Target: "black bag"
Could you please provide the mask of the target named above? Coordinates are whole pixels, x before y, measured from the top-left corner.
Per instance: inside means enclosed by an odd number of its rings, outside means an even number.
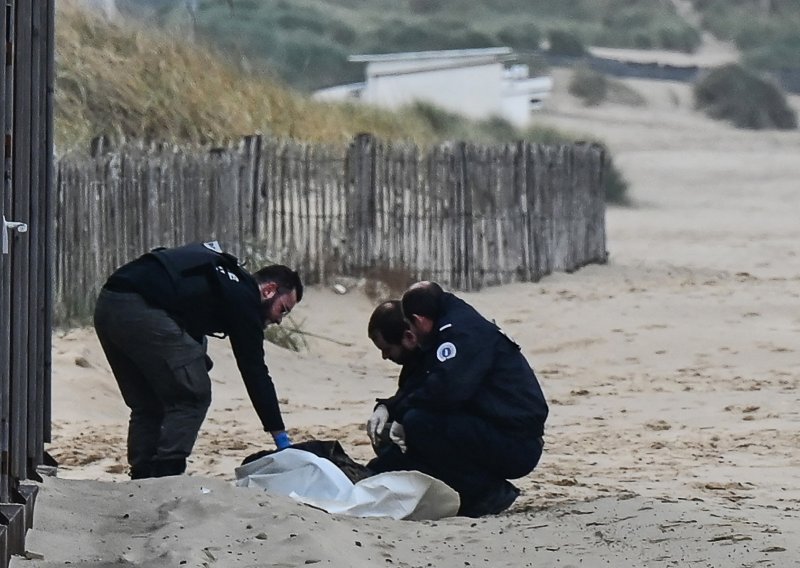
[[[356,462],[346,454],[340,443],[335,440],[312,440],[295,444],[289,447],[296,449],[307,451],[319,457],[327,459],[336,465],[348,478],[353,484],[374,474],[367,467]],[[247,456],[241,464],[244,465],[265,456],[278,452],[279,450],[263,450]]]

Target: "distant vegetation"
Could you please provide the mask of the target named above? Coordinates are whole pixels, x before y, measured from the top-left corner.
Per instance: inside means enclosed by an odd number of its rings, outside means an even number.
[[[548,52],[555,55],[559,55],[575,57],[579,57],[584,55],[588,52],[582,41],[577,35],[566,30],[554,29],[549,32],[548,37]]]
[[[384,140],[410,140],[422,146],[446,140],[466,140],[487,144],[511,142],[522,139],[542,143],[568,143],[579,137],[551,129],[534,127],[521,131],[500,117],[473,121],[430,105],[418,104],[399,112],[392,112],[359,105],[324,103],[312,100],[275,80],[242,71],[225,60],[180,38],[114,25],[70,7],[68,3],[60,3],[57,28],[56,147],[60,153],[74,148],[87,148],[91,139],[103,135],[113,142],[124,139],[133,140],[203,143],[219,143],[257,132],[275,136],[330,143],[341,143],[361,132],[369,132]]]
[[[606,102],[611,102],[631,106],[641,106],[645,104],[645,100],[643,96],[623,82],[609,77],[582,64],[574,66],[568,87],[568,92],[574,96],[580,98],[586,106],[594,106]]]
[[[743,0],[694,0],[695,7],[702,15],[703,25],[719,38],[733,41],[742,52],[745,64],[760,69],[800,68],[800,0],[769,0],[765,1]]]
[[[57,30],[56,144],[60,148],[86,147],[93,137],[102,135],[114,140],[127,139],[164,140],[180,142],[220,142],[256,132],[319,142],[343,142],[364,131],[385,139],[407,139],[423,145],[445,140],[462,139],[482,143],[492,143],[523,139],[539,142],[566,140],[568,136],[541,129],[519,131],[502,118],[474,121],[421,102],[401,112],[390,112],[360,105],[322,103],[312,100],[277,81],[242,72],[221,58],[181,40],[139,30],[113,25],[78,10],[61,8]]]
[[[200,0],[196,22],[197,38],[221,50],[234,60],[258,70],[276,73],[293,86],[309,89],[364,79],[362,68],[346,60],[349,54],[508,46],[523,54],[538,51],[547,38],[553,50],[580,49],[585,45],[601,45],[615,47],[662,48],[692,51],[700,44],[700,33],[680,17],[669,2],[608,0],[416,0]],[[160,26],[171,26],[186,30],[194,27],[182,0],[117,0],[121,8],[135,13]]]
[[[188,142],[220,142],[256,132],[313,141],[343,141],[364,130],[387,139],[405,138],[428,144],[436,139],[434,131],[421,117],[408,113],[388,113],[367,107],[351,105],[334,105],[313,101],[278,82],[242,72],[224,60],[179,38],[114,25],[60,4],[57,23],[56,146],[60,150],[87,146],[92,137],[103,135],[113,140],[125,139]]]
[[[569,93],[576,97],[580,98],[586,106],[596,106],[603,102],[606,98],[608,90],[608,80],[605,75],[595,71],[584,65],[580,65],[574,68],[568,87]]]
[[[740,128],[757,129],[793,129],[797,127],[797,115],[788,104],[785,96],[777,86],[738,65],[731,64],[713,70],[695,84],[694,91],[697,106],[713,118],[727,120]]]

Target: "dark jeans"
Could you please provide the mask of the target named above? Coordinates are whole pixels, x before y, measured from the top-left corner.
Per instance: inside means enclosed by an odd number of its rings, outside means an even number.
[[[495,487],[504,480],[518,478],[528,474],[537,466],[542,453],[541,437],[529,436],[494,426],[484,418],[462,413],[440,413],[416,409],[406,413],[403,420],[407,449],[404,455],[396,445],[389,446],[368,464],[368,468],[377,473],[402,470],[417,470],[442,480],[458,492],[465,499],[471,499]]]
[[[137,294],[102,290],[95,308],[94,323],[97,334],[126,404],[131,410],[128,434],[128,461],[131,466],[131,477],[138,478],[182,473],[185,469],[185,460],[190,455],[211,400],[211,384],[205,364],[205,342],[200,343],[190,336],[164,311],[150,306]]]

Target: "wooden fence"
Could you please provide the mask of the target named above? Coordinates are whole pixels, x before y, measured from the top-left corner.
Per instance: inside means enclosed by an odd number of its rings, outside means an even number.
[[[249,137],[236,147],[222,149],[126,148],[117,152],[63,157],[58,164],[55,287],[57,316],[62,323],[89,318],[97,292],[107,276],[116,267],[154,247],[216,238],[229,250],[257,266],[269,260],[296,267],[308,283],[325,282],[335,275],[370,276],[386,271],[401,271],[413,279],[433,279],[457,290],[475,290],[487,285],[536,280],[552,271],[570,271],[588,263],[605,261],[604,151],[594,144],[543,146],[526,143],[489,147],[460,143],[437,147],[425,153],[410,145],[388,145],[362,134],[347,149]]]
[[[39,477],[36,469],[44,460],[44,442],[50,440],[50,376],[51,300],[49,278],[52,259],[52,186],[53,182],[52,99],[54,59],[54,0],[6,0],[0,20],[0,95],[3,101],[0,116],[0,159],[4,176],[0,184],[0,238],[2,245],[0,252],[0,567],[6,567],[11,554],[23,554],[26,529],[31,527],[36,487],[21,481]]]

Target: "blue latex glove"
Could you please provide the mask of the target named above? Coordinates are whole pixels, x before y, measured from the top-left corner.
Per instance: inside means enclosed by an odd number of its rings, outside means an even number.
[[[287,432],[282,431],[273,435],[274,442],[279,450],[281,450],[291,446],[292,444]]]

